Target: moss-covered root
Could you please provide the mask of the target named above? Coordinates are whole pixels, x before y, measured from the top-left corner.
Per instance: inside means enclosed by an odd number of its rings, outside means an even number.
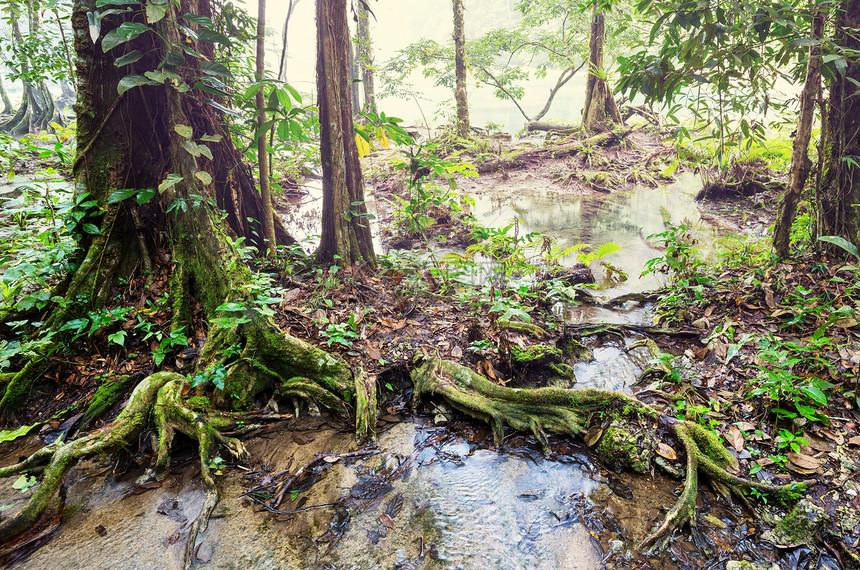
[[[45,359],[40,357],[35,357],[27,362],[25,366],[11,377],[6,384],[0,404],[0,415],[14,413],[15,410],[23,408],[27,403],[33,382],[44,372],[49,362]]]
[[[356,439],[361,443],[365,442],[376,443],[377,397],[376,380],[376,376],[368,376],[362,369],[355,377],[355,386],[356,398],[355,413]]]
[[[202,480],[206,494],[203,507],[196,518],[190,523],[189,532],[184,555],[186,568],[190,566],[193,559],[198,534],[206,529],[211,514],[219,500],[219,493],[213,475],[213,469],[217,470],[218,466],[215,462],[219,447],[223,445],[234,457],[243,458],[248,455],[245,446],[237,439],[225,436],[220,432],[235,428],[235,420],[231,417],[214,412],[207,414],[201,414],[186,406],[182,400],[182,390],[187,380],[182,376],[173,374],[171,379],[159,389],[153,414],[158,432],[158,444],[155,464],[137,481],[141,483],[160,478],[166,473],[169,466],[169,453],[175,432],[178,431],[198,441]]]
[[[687,460],[684,486],[679,498],[662,523],[639,547],[643,550],[660,550],[673,530],[694,519],[699,477],[704,475],[727,486],[736,494],[744,496],[753,489],[782,501],[798,499],[806,489],[803,483],[773,486],[742,478],[733,473],[738,467],[737,460],[720,442],[717,436],[698,424],[664,417],[651,407],[625,394],[594,389],[576,390],[555,388],[515,389],[499,386],[461,365],[440,359],[438,355],[425,360],[412,373],[415,397],[430,393],[443,397],[455,408],[473,417],[491,423],[496,445],[502,444],[504,426],[533,433],[546,452],[548,448],[545,432],[578,434],[588,427],[588,420],[601,412],[613,414],[613,425],[655,422],[658,418],[673,432],[685,449]],[[658,431],[653,429],[647,437],[656,438]],[[635,468],[635,460],[630,465]]]
[[[115,449],[134,441],[147,422],[158,390],[176,375],[168,373],[157,373],[146,378],[135,387],[126,406],[113,423],[105,429],[66,444],[56,446],[52,449],[36,452],[37,458],[33,463],[39,463],[50,455],[50,461],[45,469],[39,486],[23,508],[14,516],[0,522],[0,536],[5,541],[12,540],[35,524],[49,506],[55,494],[60,487],[67,471],[80,459]],[[1,475],[10,475],[21,470],[21,465],[31,461],[27,460],[3,471]]]
[[[284,333],[275,327],[254,323],[249,323],[233,328],[215,327],[208,337],[200,357],[207,363],[207,371],[218,365],[226,365],[228,372],[224,390],[216,393],[215,404],[221,407],[229,407],[239,410],[251,408],[255,395],[280,383],[282,391],[293,397],[316,400],[321,404],[332,409],[343,411],[347,403],[352,404],[355,390],[355,381],[350,367],[343,361],[320,349]],[[225,362],[223,354],[234,354],[237,346],[243,347],[239,356]]]
[[[503,442],[503,427],[507,425],[517,430],[531,432],[543,446],[545,454],[549,452],[544,432],[578,434],[586,428],[592,411],[603,411],[618,410],[620,415],[657,416],[656,411],[631,397],[621,393],[594,389],[574,390],[548,387],[533,389],[518,389],[505,387],[495,384],[464,366],[441,359],[438,355],[427,359],[412,372],[415,398],[428,394],[435,394],[444,398],[455,408],[466,414],[489,423],[493,431],[495,443],[498,447]]]
[[[638,548],[644,551],[654,551],[662,549],[674,530],[688,523],[695,524],[695,505],[698,492],[698,479],[701,472],[713,480],[725,484],[733,492],[744,498],[750,489],[770,495],[778,500],[785,502],[799,498],[805,490],[805,483],[796,483],[780,486],[770,485],[742,478],[731,472],[738,468],[738,461],[719,441],[718,437],[699,424],[683,421],[678,421],[672,424],[674,433],[683,446],[687,457],[685,482],[681,493],[676,503],[656,530],[642,541]]]

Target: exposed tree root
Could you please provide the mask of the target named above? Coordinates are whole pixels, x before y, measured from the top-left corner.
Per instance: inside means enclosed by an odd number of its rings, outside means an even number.
[[[412,373],[416,398],[424,394],[439,395],[455,408],[491,425],[496,445],[503,443],[505,425],[532,433],[546,453],[550,452],[546,432],[575,435],[587,431],[603,435],[591,443],[602,460],[612,466],[628,466],[639,472],[648,472],[653,455],[651,451],[661,442],[660,432],[668,430],[683,447],[686,455],[685,483],[678,500],[659,527],[640,544],[640,550],[661,549],[674,530],[688,522],[694,524],[699,475],[703,474],[744,498],[752,489],[785,502],[799,498],[806,489],[803,483],[773,486],[742,478],[734,473],[738,467],[737,460],[719,441],[718,437],[698,424],[667,417],[648,405],[626,394],[598,389],[573,390],[557,388],[515,389],[499,386],[461,365],[443,360],[438,355],[425,360]]]
[[[147,377],[135,387],[126,406],[114,422],[98,431],[68,443],[57,442],[38,451],[22,462],[0,470],[1,477],[43,469],[42,479],[38,488],[23,508],[15,516],[0,522],[0,535],[9,542],[38,522],[62,485],[65,474],[76,462],[87,457],[115,450],[136,441],[137,437],[148,424],[150,416],[154,417],[158,433],[157,455],[153,466],[137,481],[141,483],[162,477],[169,466],[169,452],[176,430],[198,441],[202,476],[206,497],[201,513],[188,527],[188,540],[185,552],[186,567],[193,557],[197,534],[205,529],[212,511],[218,502],[218,492],[212,472],[214,458],[222,445],[235,457],[244,457],[247,452],[240,441],[221,433],[235,427],[236,419],[230,415],[216,413],[200,414],[186,407],[182,401],[182,389],[187,380],[176,373],[162,372]]]

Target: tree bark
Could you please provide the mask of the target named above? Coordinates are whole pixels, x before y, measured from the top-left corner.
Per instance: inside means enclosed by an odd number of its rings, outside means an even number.
[[[855,57],[848,57],[846,70],[834,78],[831,85],[826,119],[823,123],[822,142],[823,164],[822,182],[816,193],[817,209],[817,233],[821,236],[838,236],[860,247],[860,87],[856,86],[860,78],[860,61]],[[854,31],[860,27],[860,2],[844,0],[838,4],[838,14],[836,26],[836,39],[840,46],[856,53],[860,48],[860,40]]]
[[[6,90],[1,75],[0,78],[0,100],[3,104],[3,109],[2,114],[7,115],[11,114],[13,111],[13,106]]]
[[[359,82],[361,75],[357,58],[358,47],[354,42],[350,42],[348,55],[349,57],[349,65],[351,81],[350,82],[350,91],[353,114],[360,112],[362,108],[361,103]]]
[[[359,3],[358,10],[357,46],[358,50],[358,61],[361,71],[361,75],[364,99],[364,111],[369,112],[376,112],[373,60],[373,54],[370,30],[369,12],[366,5]]]
[[[277,241],[274,226],[274,213],[271,195],[268,166],[268,154],[266,140],[266,133],[263,128],[266,121],[264,89],[258,89],[256,95],[257,125],[256,137],[260,187],[262,202],[262,216],[263,236],[265,243],[265,254],[270,257],[275,257]],[[256,81],[262,83],[265,79],[265,34],[266,0],[258,0],[257,36],[256,41]]]
[[[320,119],[321,156],[323,176],[323,202],[321,242],[316,254],[317,260],[324,265],[335,262],[352,264],[357,262],[376,263],[364,193],[364,184],[354,135],[349,85],[349,32],[346,20],[346,0],[317,0],[317,84]]]
[[[589,48],[589,73],[586,86],[586,96],[583,111],[582,125],[588,129],[601,128],[613,124],[624,124],[621,116],[605,77],[603,61],[603,49],[605,33],[605,18],[596,1],[592,13]]]
[[[468,138],[470,134],[469,112],[467,100],[467,77],[465,49],[464,10],[464,0],[452,0],[453,6],[453,35],[455,55],[455,97],[457,117],[456,129],[459,137]]]
[[[796,213],[797,207],[811,167],[808,151],[815,111],[815,97],[820,88],[821,45],[817,43],[809,48],[808,63],[805,83],[800,96],[800,108],[797,129],[793,145],[788,187],[779,205],[775,223],[773,246],[776,255],[784,259],[789,253],[791,227]],[[811,29],[813,39],[819,40],[823,37],[824,23],[823,13],[820,6],[813,4],[812,9],[813,19]]]
[[[278,80],[287,82],[287,68],[286,57],[288,49],[288,32],[290,20],[294,10],[300,0],[289,0],[288,6],[283,29],[282,48],[279,65]]]

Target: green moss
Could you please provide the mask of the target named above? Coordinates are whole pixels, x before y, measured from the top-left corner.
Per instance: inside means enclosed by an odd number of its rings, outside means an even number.
[[[47,361],[42,358],[34,358],[27,363],[21,371],[16,374],[9,380],[0,403],[0,411],[12,411],[23,408],[28,402],[32,385],[35,380],[43,373],[47,366]]]
[[[511,358],[514,363],[525,366],[528,365],[535,365],[539,366],[563,362],[563,353],[559,348],[546,345],[535,345],[523,348],[514,345],[511,349]]]
[[[592,352],[578,340],[569,335],[566,334],[559,339],[556,344],[566,358],[576,361],[590,361],[594,359]]]
[[[105,380],[99,387],[94,395],[89,402],[84,413],[84,422],[87,424],[100,416],[116,404],[122,400],[125,395],[134,385],[134,381],[132,377],[128,375],[124,375],[119,377]]]
[[[201,411],[205,411],[211,409],[212,405],[208,397],[204,396],[193,396],[186,401],[186,406],[190,409]]]
[[[600,459],[611,468],[617,471],[629,468],[638,473],[649,473],[651,453],[647,447],[641,449],[637,438],[633,433],[613,423],[604,433],[596,449]]]
[[[819,532],[829,519],[823,509],[806,500],[801,500],[790,513],[771,530],[763,534],[763,538],[779,545],[790,546],[814,543]]]
[[[549,367],[561,377],[575,382],[575,376],[573,367],[565,363],[552,363]]]

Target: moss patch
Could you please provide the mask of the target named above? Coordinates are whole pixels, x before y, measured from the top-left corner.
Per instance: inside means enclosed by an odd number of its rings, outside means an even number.
[[[100,385],[95,394],[88,403],[83,419],[85,424],[88,424],[99,417],[112,407],[121,401],[124,397],[132,388],[135,382],[132,376],[126,375],[107,379]]]

